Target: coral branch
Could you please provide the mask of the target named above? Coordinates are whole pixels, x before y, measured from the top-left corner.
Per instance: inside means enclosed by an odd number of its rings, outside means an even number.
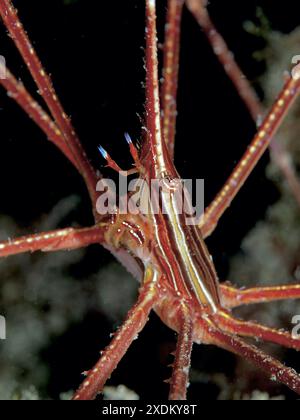
[[[212,233],[220,219],[240,190],[267,148],[280,126],[283,120],[299,94],[300,90],[300,80],[296,79],[290,78],[286,83],[274,105],[261,126],[257,134],[254,138],[249,147],[224,186],[215,199],[208,208],[201,220],[200,227],[205,238]]]
[[[145,284],[141,287],[138,301],[130,311],[126,320],[121,327],[116,333],[110,345],[106,348],[97,364],[87,373],[87,377],[84,381],[79,389],[75,394],[72,400],[90,400],[95,399],[98,394],[102,392],[104,385],[123,357],[132,343],[136,338],[147,322],[149,314],[153,307],[157,303],[158,295],[156,285],[156,276],[149,272],[146,276]]]
[[[300,299],[300,285],[289,285],[270,287],[260,287],[242,290],[237,289],[231,286],[222,284],[221,287],[222,301],[225,307],[229,309],[238,307],[244,305],[254,304],[261,303],[266,303],[274,301],[286,300],[291,299]]]
[[[257,323],[249,322],[238,320],[234,318],[229,314],[225,312],[221,312],[216,315],[214,319],[217,323],[220,328],[225,331],[231,334],[258,339],[268,342],[274,343],[284,347],[293,349],[300,350],[300,338],[293,338],[291,334],[287,332],[277,330],[261,325]]]
[[[68,228],[66,229],[26,236],[16,239],[0,242],[0,257],[7,257],[9,256],[27,252],[33,252],[38,251],[49,252],[61,250],[69,250],[84,247],[96,243],[102,243],[104,239],[104,234],[105,230],[104,227],[95,226],[90,228],[78,229]]]
[[[255,91],[235,60],[233,55],[221,34],[217,30],[209,15],[208,11],[203,0],[186,0],[187,5],[206,35],[217,57],[236,89],[241,98],[244,102],[256,124],[261,119],[265,112]],[[275,137],[270,143],[271,156],[278,167],[279,167],[288,183],[291,191],[300,206],[300,183],[293,164],[288,154],[280,142]],[[212,224],[208,218],[206,222],[208,226]],[[203,227],[204,232],[210,228]]]
[[[271,380],[277,381],[287,386],[300,395],[300,376],[292,369],[285,366],[277,360],[255,347],[246,343],[240,339],[232,335],[223,332],[216,327],[215,324],[207,319],[201,321],[203,330],[205,331],[207,335],[206,340],[208,344],[213,344],[225,349],[241,357],[264,371],[270,375]]]
[[[182,302],[182,308],[178,312],[180,319],[180,327],[173,371],[170,389],[169,400],[186,400],[188,384],[189,382],[189,373],[191,362],[191,355],[193,343],[193,323],[191,314],[189,308]]]
[[[0,78],[0,82],[7,91],[8,95],[16,101],[20,106],[42,130],[47,135],[48,139],[58,147],[61,151],[72,163],[78,169],[78,164],[64,140],[63,136],[61,132],[53,121],[49,116],[27,91],[22,83],[17,81],[15,77],[6,69],[6,78]]]
[[[0,13],[3,21],[20,53],[39,89],[41,95],[45,101],[53,117],[62,133],[69,148],[81,171],[81,173],[84,178],[92,200],[94,204],[96,200],[96,194],[95,192],[97,180],[97,176],[94,170],[90,164],[70,121],[63,109],[56,94],[49,76],[48,76],[43,67],[18,17],[17,12],[10,0],[0,0]]]
[[[178,81],[179,65],[180,43],[181,21],[184,0],[168,0],[168,9],[165,33],[164,54],[163,84],[162,87],[162,127],[164,140],[166,143],[171,157],[174,158],[174,152],[176,128],[177,106],[177,95]]]

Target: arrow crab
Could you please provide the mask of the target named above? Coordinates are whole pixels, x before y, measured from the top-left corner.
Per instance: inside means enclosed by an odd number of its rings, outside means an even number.
[[[245,305],[300,298],[300,285],[288,285],[240,290],[220,281],[204,240],[213,233],[221,217],[234,199],[268,147],[273,147],[271,142],[300,92],[300,80],[298,70],[288,77],[273,106],[261,124],[255,137],[222,189],[206,210],[197,224],[189,224],[179,208],[180,196],[186,193],[174,163],[174,154],[181,17],[183,6],[187,7],[202,27],[226,71],[256,121],[263,111],[257,97],[234,60],[225,42],[212,23],[204,0],[169,0],[164,48],[163,84],[159,81],[156,17],[156,0],[146,0],[146,105],[145,128],[141,148],[137,149],[127,135],[127,139],[135,167],[128,174],[136,173],[138,179],[149,185],[156,179],[163,183],[148,203],[148,212],[124,213],[115,207],[104,215],[97,212],[97,204],[103,197],[103,180],[91,165],[74,129],[57,96],[49,76],[44,69],[11,1],[0,0],[0,12],[3,22],[29,70],[49,111],[38,104],[19,80],[7,69],[1,83],[10,95],[41,129],[82,175],[90,196],[95,222],[94,226],[80,229],[69,228],[27,236],[0,243],[0,257],[6,257],[25,252],[71,250],[94,244],[101,244],[112,252],[116,257],[140,282],[139,297],[95,366],[86,372],[86,378],[73,397],[74,400],[90,400],[96,398],[134,340],[147,323],[150,312],[155,311],[166,325],[178,333],[178,339],[168,397],[172,400],[186,400],[193,343],[214,345],[227,350],[258,366],[271,378],[286,385],[300,395],[300,377],[296,372],[247,342],[245,338],[253,338],[300,350],[300,339],[292,334],[235,318],[231,309]],[[120,173],[121,169],[104,149],[99,148],[109,167]],[[290,169],[286,175],[290,178],[296,176]]]

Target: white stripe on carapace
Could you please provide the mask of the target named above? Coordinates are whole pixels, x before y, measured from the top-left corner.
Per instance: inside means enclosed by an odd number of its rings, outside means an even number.
[[[174,199],[174,195],[167,191],[167,194],[162,193],[162,201],[164,208],[166,211],[166,217],[170,220],[170,224],[176,243],[177,248],[183,261],[188,274],[188,280],[200,304],[204,304],[207,302],[215,313],[217,310],[217,306],[214,298],[206,287],[204,279],[202,279],[192,257],[187,241],[186,235],[181,225],[179,210]]]

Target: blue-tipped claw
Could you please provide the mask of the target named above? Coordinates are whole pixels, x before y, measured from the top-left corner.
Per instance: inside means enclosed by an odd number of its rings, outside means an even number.
[[[129,145],[132,144],[132,140],[129,134],[127,133],[125,133],[125,138],[127,142]]]
[[[108,154],[104,148],[100,145],[99,147],[98,145],[98,149],[101,154],[105,160],[107,160]]]

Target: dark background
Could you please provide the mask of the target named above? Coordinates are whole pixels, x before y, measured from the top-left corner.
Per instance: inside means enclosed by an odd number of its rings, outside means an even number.
[[[135,140],[140,138],[144,106],[143,70],[144,24],[144,2],[140,0],[121,0],[107,1],[79,0],[67,3],[62,0],[14,0],[21,18],[47,70],[51,73],[57,92],[74,124],[93,164],[100,169],[104,163],[97,151],[97,145],[102,144],[122,166],[130,166],[131,162],[123,132],[129,132]],[[228,80],[201,31],[185,9],[183,22],[176,163],[183,178],[205,178],[206,200],[208,204],[229,174],[254,134],[255,126],[231,84]],[[83,183],[75,171],[20,109],[1,91],[0,96],[1,137],[0,142],[0,212],[11,216],[30,233],[30,225],[42,215],[46,215],[61,198],[73,194],[81,196],[81,202],[68,222],[84,225],[92,224],[92,215],[88,196]],[[243,70],[254,84],[264,71],[264,64],[254,60],[253,53],[264,48],[264,41],[251,35],[244,30],[243,25],[246,20],[257,21],[256,12],[258,6],[262,7],[273,29],[288,32],[299,24],[295,1],[256,1],[212,0],[210,8],[211,14],[217,26],[229,44]],[[99,350],[105,345],[112,326],[102,313],[92,313],[53,344],[45,353],[45,361],[50,365],[51,373],[47,394],[53,397],[76,386],[80,380],[79,373],[92,365]],[[265,177],[266,155],[223,219],[217,231],[207,242],[221,278],[226,279],[229,258],[238,252],[242,238],[265,213],[266,209],[277,197],[277,190]],[[111,384],[125,383],[143,397],[166,398],[168,386],[162,383],[171,373],[165,366],[175,336],[153,316],[148,326],[113,376]],[[223,372],[233,376],[235,359],[226,353],[212,348],[199,348],[194,351],[193,368],[208,372]],[[2,27],[0,32],[1,54],[6,57],[8,66],[38,98],[36,89],[15,48]],[[79,269],[84,274],[110,262],[113,257],[94,246],[89,256]],[[216,398],[218,390],[212,385],[195,385],[191,387],[191,397]],[[159,0],[159,39],[163,41],[163,26],[166,2]],[[110,170],[104,169],[105,175],[111,175]]]

